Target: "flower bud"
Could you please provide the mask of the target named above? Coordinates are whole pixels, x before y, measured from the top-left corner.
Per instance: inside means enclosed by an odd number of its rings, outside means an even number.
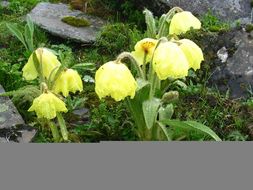
[[[163,95],[162,99],[162,103],[163,102],[168,104],[169,103],[175,102],[174,101],[178,100],[179,96],[179,95],[178,91],[171,91],[167,92]]]

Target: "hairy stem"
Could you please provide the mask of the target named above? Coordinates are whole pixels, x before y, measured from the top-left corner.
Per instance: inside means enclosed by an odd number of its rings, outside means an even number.
[[[145,79],[145,76],[141,68],[135,59],[131,54],[132,53],[126,52],[121,53],[118,57],[117,56],[116,62],[119,63],[124,59],[127,58],[129,59],[136,69],[140,78]]]
[[[65,121],[61,113],[57,112],[57,117],[61,132],[63,138],[66,142],[68,139],[68,133]]]

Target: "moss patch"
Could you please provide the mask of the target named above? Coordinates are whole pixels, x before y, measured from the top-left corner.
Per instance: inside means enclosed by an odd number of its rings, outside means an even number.
[[[245,26],[247,27],[245,29],[247,33],[248,31],[248,33],[252,31],[253,29],[253,24],[249,24]]]
[[[83,18],[79,18],[72,16],[67,16],[65,17],[64,17],[60,20],[63,22],[72,26],[79,27],[87,27],[91,25],[89,21],[87,19]]]

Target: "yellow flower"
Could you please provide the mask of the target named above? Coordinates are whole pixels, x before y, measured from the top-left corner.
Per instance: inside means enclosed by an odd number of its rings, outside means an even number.
[[[38,61],[43,61],[39,64],[42,64],[43,76],[44,77],[48,79],[50,75],[50,74],[53,70],[55,68],[61,65],[57,58],[52,52],[45,48],[39,48],[35,51]],[[38,73],[35,66],[33,59],[33,54],[29,57],[28,61],[22,70],[23,72],[23,77],[27,80],[33,80],[38,77]]]
[[[54,86],[53,91],[58,94],[58,93],[62,92],[62,93],[66,98],[69,94],[69,92],[73,92],[74,93],[77,91],[81,91],[83,90],[83,86],[81,78],[78,73],[77,71],[71,69],[67,69],[63,71],[57,79]]]
[[[200,69],[200,65],[203,60],[204,60],[203,53],[199,46],[192,41],[187,39],[183,39],[178,41],[179,42],[179,46],[184,53],[189,63],[190,68],[192,68],[196,71],[198,69]]]
[[[175,79],[184,77],[188,75],[189,64],[182,50],[175,43],[171,42],[164,42],[159,45],[154,54],[154,56],[153,67],[158,76],[160,80],[164,80],[170,77]]]
[[[191,29],[191,28],[196,29],[200,29],[201,27],[201,23],[198,18],[195,17],[192,13],[187,11],[183,11],[183,12],[176,13],[173,17],[171,21],[169,30],[169,34],[174,34],[178,35],[184,33],[185,33]]]
[[[131,53],[136,60],[139,65],[142,65],[144,61],[144,57],[146,52],[146,63],[151,61],[152,56],[155,48],[157,44],[158,40],[153,39],[149,38],[146,38],[136,43],[135,47],[134,49],[136,50]]]
[[[95,75],[95,90],[100,99],[107,96],[110,96],[117,101],[123,100],[125,97],[130,96],[132,99],[135,95],[135,93],[137,86],[137,84],[135,80],[127,66],[121,63],[117,63],[113,61],[110,61],[101,66],[97,71]]]
[[[32,106],[30,107],[28,111],[35,111],[37,115],[38,118],[41,118],[52,119],[56,117],[56,112],[67,112],[67,109],[64,102],[60,99],[50,92],[45,92],[38,97],[34,99]]]

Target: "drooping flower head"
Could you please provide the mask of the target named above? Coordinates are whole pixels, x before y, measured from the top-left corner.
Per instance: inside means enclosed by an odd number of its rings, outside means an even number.
[[[200,29],[201,27],[201,23],[198,18],[195,17],[192,13],[187,11],[183,11],[183,12],[176,13],[172,18],[170,25],[169,32],[169,34],[173,34],[178,35],[184,33],[185,33],[191,29],[191,28],[196,29]]]
[[[132,99],[135,95],[135,92],[137,88],[137,84],[133,76],[130,71],[125,64],[121,63],[117,63],[114,61],[110,61],[101,66],[96,72],[95,77],[95,90],[100,99],[107,96],[110,96],[117,101],[123,100],[125,97],[130,96]]]
[[[184,53],[189,63],[190,68],[192,68],[196,71],[198,69],[200,69],[200,65],[201,63],[204,59],[203,53],[200,47],[192,41],[188,39],[184,39],[177,41],[179,42],[179,46],[180,48]]]
[[[39,96],[40,97],[35,98],[32,105],[29,109],[28,111],[35,111],[38,118],[41,118],[52,119],[56,117],[56,112],[67,112],[67,109],[64,102],[60,99],[50,92],[44,92],[44,93]]]
[[[38,60],[41,68],[42,68],[42,72],[43,76],[44,77],[48,79],[52,71],[57,67],[61,65],[57,58],[52,52],[45,48],[39,48],[33,53],[35,53]],[[23,77],[27,80],[33,80],[39,76],[37,75],[39,75],[34,62],[33,58],[33,54],[29,57],[28,61],[22,70],[23,72]]]
[[[146,38],[136,43],[135,47],[133,48],[136,50],[131,53],[136,60],[139,65],[142,65],[144,61],[144,57],[146,53],[146,63],[151,61],[152,56],[155,48],[157,44],[158,40],[157,40],[150,38]]]
[[[69,95],[69,91],[70,92],[76,93],[74,92],[80,91],[80,93],[83,89],[83,84],[80,76],[79,76],[78,72],[72,69],[65,69],[60,75],[57,79],[53,88],[53,91],[58,94],[58,93],[62,92],[63,96],[67,97]]]
[[[172,79],[182,78],[188,75],[189,64],[183,52],[178,46],[178,45],[172,42],[166,42],[160,43],[160,44],[157,48],[154,54],[153,67],[157,75],[160,80],[164,80],[168,78],[174,78]]]

